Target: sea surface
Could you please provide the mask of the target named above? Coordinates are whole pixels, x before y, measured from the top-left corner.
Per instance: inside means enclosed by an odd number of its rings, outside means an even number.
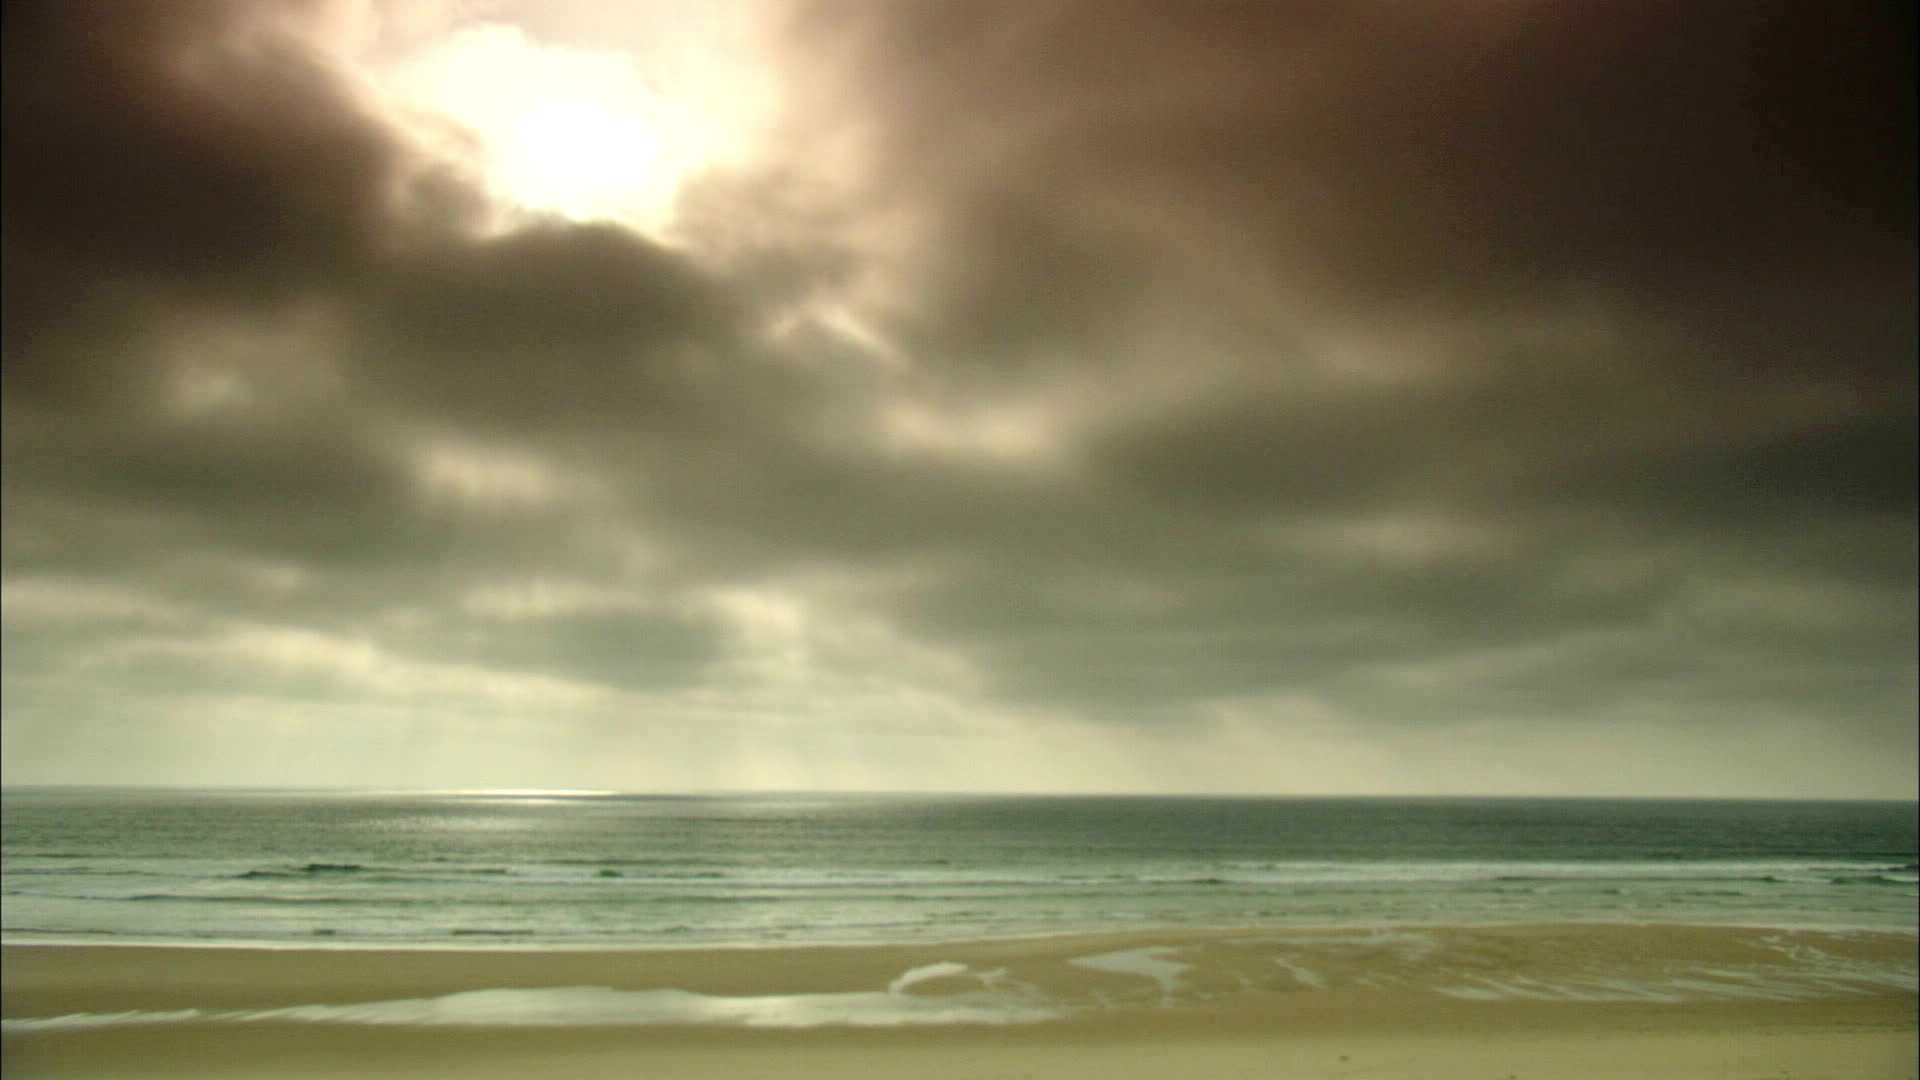
[[[1916,931],[1916,803],[1652,800],[1017,797],[901,795],[651,795],[567,792],[328,792],[17,788],[0,793],[0,940],[50,942],[568,948],[930,941],[1158,927],[1370,927],[1559,922],[1675,923]]]

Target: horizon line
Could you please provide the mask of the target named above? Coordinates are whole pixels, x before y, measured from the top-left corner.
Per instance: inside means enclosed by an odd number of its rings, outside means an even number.
[[[1447,793],[1192,791],[1093,790],[1089,791],[1033,790],[798,788],[708,788],[627,790],[597,787],[418,786],[381,784],[277,784],[135,782],[32,782],[0,784],[0,793],[36,790],[114,790],[176,792],[388,794],[404,796],[459,796],[493,798],[607,799],[628,798],[828,797],[874,797],[1108,799],[1361,800],[1443,801],[1465,800],[1737,802],[1871,802],[1920,803],[1920,792],[1907,796],[1861,795],[1767,795],[1533,792]]]

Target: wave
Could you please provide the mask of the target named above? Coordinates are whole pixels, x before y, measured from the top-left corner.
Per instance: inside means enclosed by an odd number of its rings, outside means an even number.
[[[1914,864],[1689,863],[1293,863],[1275,862],[1102,871],[1065,863],[1018,868],[922,863],[901,867],[865,867],[843,870],[815,867],[720,867],[707,860],[656,858],[602,859],[557,858],[522,864],[467,865],[434,859],[386,865],[345,861],[242,867],[221,875],[228,881],[295,882],[350,880],[359,886],[496,882],[507,888],[578,885],[625,888],[721,882],[743,891],[847,893],[867,889],[909,891],[933,889],[994,890],[1234,887],[1278,890],[1461,887],[1482,883],[1552,885],[1643,883],[1657,885],[1704,881],[1763,885],[1836,883],[1839,878],[1909,875]],[[185,866],[170,874],[127,866],[19,866],[10,861],[5,876],[22,881],[62,877],[149,877],[204,881],[208,871]]]
[[[358,874],[366,872],[369,868],[361,864],[313,862],[296,868],[277,868],[249,870],[233,876],[238,879],[296,878]]]
[[[399,893],[434,894],[458,902],[689,902],[834,899],[931,900],[954,896],[1024,899],[1109,896],[1130,892],[1159,895],[1201,890],[1296,896],[1329,894],[1405,895],[1512,891],[1590,892],[1631,886],[1656,894],[1703,885],[1759,892],[1864,884],[1913,885],[1916,879],[1893,867],[1829,867],[1815,875],[1808,866],[1694,867],[1649,874],[1641,867],[1610,873],[1587,867],[1471,866],[1435,870],[1383,864],[1354,866],[1335,874],[1320,866],[1274,875],[1227,872],[1088,874],[1065,866],[1025,874],[879,871],[734,874],[720,869],[632,872],[603,865],[592,871],[543,876],[536,866],[479,866],[452,868],[311,862],[297,867],[257,867],[211,879],[186,869],[171,875],[119,869],[75,873],[62,890],[60,873],[7,873],[9,890],[48,898],[107,900],[163,898],[217,900],[300,895],[301,888],[335,881],[366,902],[384,902]],[[152,889],[131,897],[89,887],[83,880],[120,877],[175,881],[187,889]],[[218,881],[257,883],[266,891],[235,894],[197,891]]]
[[[44,876],[130,877],[134,876],[165,877],[172,875],[143,870],[86,866],[38,867],[22,867],[8,866],[3,873],[8,877]]]
[[[71,897],[66,899],[123,899],[129,902],[143,902],[211,904],[310,906],[360,906],[365,907],[445,905],[446,899],[414,897],[368,896],[307,896],[276,894],[233,894],[203,895],[176,893],[145,893],[121,898]]]
[[[251,869],[231,875],[229,880],[271,880],[300,881],[349,877],[357,882],[376,883],[434,883],[459,880],[470,877],[485,878],[501,878],[514,876],[516,871],[507,867],[477,867],[454,870],[421,869],[393,867],[371,867],[355,864],[310,864],[296,869],[277,868]]]
[[[1681,885],[1693,882],[1765,884],[1786,884],[1788,879],[1773,875],[1747,876],[1726,876],[1705,874],[1697,876],[1664,875],[1652,876],[1548,875],[1499,875],[1489,880],[1500,883],[1586,884],[1592,883],[1621,884],[1662,884]]]
[[[586,866],[590,867],[607,866],[711,866],[713,860],[689,857],[561,857],[540,860],[543,864],[562,866]]]

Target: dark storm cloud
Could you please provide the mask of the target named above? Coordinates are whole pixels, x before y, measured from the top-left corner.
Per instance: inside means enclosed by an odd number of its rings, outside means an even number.
[[[1282,275],[1367,304],[1554,296],[1567,289],[1611,288],[1639,294],[1721,283],[1801,282],[1823,292],[1847,275],[1884,287],[1912,274],[1905,253],[1913,229],[1912,62],[1898,14],[1880,4],[1417,5],[1225,4],[1179,13],[1157,4],[1054,4],[1000,6],[889,5],[857,14],[829,5],[815,19],[816,42],[850,51],[871,81],[853,84],[888,115],[878,137],[901,188],[960,188],[989,255],[1009,238],[996,222],[1032,220],[1040,255],[1020,284],[982,275],[981,285],[1069,303],[1124,271],[1097,254],[1156,216],[1215,215]]]
[[[1760,715],[1864,747],[1861,769],[1911,745],[1915,589],[1914,148],[1909,15],[1861,5],[1162,4],[827,4],[790,26],[792,137],[750,171],[696,178],[683,193],[677,247],[615,225],[536,220],[483,232],[481,197],[397,130],[324,48],[304,4],[17,6],[7,13],[5,231],[7,685],[9,719],[127,716],[129,699],[460,708],[491,717],[560,710],[664,733],[668,705],[806,718],[796,755],[930,698],[962,738],[973,716],[1063,718],[1124,741],[1157,730],[1203,733],[1209,709],[1247,706],[1276,740],[1302,701],[1362,742],[1457,725],[1494,745],[1543,730],[1604,734],[1626,714],[1719,740]],[[1775,783],[1757,758],[1738,781],[1757,791],[1840,791],[1851,773]],[[812,151],[851,132],[860,166],[837,176]]]
[[[1603,700],[1792,700],[1816,716],[1901,706],[1911,698],[1914,478],[1914,118],[1907,15],[1878,5],[1208,5],[1098,5],[822,7],[805,27],[811,43],[856,57],[828,100],[877,104],[875,197],[920,207],[940,243],[906,258],[926,288],[896,313],[894,332],[953,367],[1001,367],[1010,380],[1045,380],[1048,360],[1124,372],[1139,349],[1192,374],[1187,393],[1095,437],[1081,479],[1108,485],[1116,510],[1071,529],[1082,548],[1006,569],[979,562],[913,608],[929,633],[971,643],[1015,692],[1107,704],[1311,687],[1387,716],[1481,712],[1487,703],[1465,682],[1436,695],[1360,689],[1381,665],[1568,640],[1566,657],[1500,677],[1509,712],[1555,714]],[[1721,577],[1810,582],[1802,631],[1762,643],[1738,623],[1667,633],[1691,583]],[[1275,548],[1267,532],[1437,516],[1499,536],[1479,557]],[[1176,597],[1167,609],[1096,614],[1048,605],[1044,585],[1092,565],[1107,589]],[[1881,599],[1841,651],[1820,646],[1823,595],[1864,578]],[[1360,377],[1329,368],[1312,334],[1331,326],[1385,355]],[[1214,350],[1115,343],[1171,323],[1188,340],[1206,322]],[[1601,587],[1584,568],[1612,565],[1629,580]]]
[[[185,4],[15,5],[8,11],[5,62],[5,196],[9,391],[122,392],[141,375],[140,367],[120,362],[127,337],[171,329],[186,307],[249,306],[289,299],[363,268],[414,227],[443,224],[460,202],[429,170],[409,174],[400,151],[297,32],[301,4],[190,0]]]

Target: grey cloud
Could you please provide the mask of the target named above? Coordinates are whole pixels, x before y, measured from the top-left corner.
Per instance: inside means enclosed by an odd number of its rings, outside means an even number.
[[[1916,460],[1920,460],[1920,446],[1911,417],[1865,415],[1808,429],[1774,432],[1748,443],[1678,447],[1625,460],[1617,456],[1555,477],[1551,486],[1542,485],[1541,497],[1581,498],[1651,514],[1667,514],[1723,526],[1864,519],[1896,528],[1911,523],[1916,507]]]
[[[683,258],[615,226],[535,224],[500,237],[438,247],[393,267],[373,300],[360,375],[378,393],[404,388],[429,413],[471,410],[473,419],[516,428],[595,414],[626,423],[652,422],[686,408],[699,365],[728,363],[733,328],[726,295]]]
[[[719,626],[691,614],[632,612],[585,612],[514,618],[470,616],[403,635],[411,655],[514,671],[535,671],[588,685],[662,694],[698,684],[713,677],[712,667],[727,653]]]

